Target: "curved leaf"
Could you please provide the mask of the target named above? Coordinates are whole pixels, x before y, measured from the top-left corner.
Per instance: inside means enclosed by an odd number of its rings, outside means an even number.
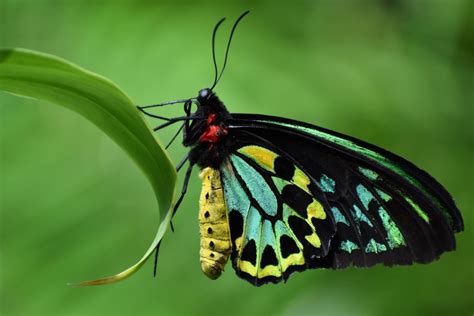
[[[116,275],[98,280],[79,283],[75,285],[92,285],[105,284],[119,281],[131,275],[141,267],[157,245],[167,228],[171,217],[170,207],[172,202],[176,178],[176,173],[173,166],[161,144],[157,141],[139,112],[125,93],[120,90],[115,84],[100,76],[54,56],[23,49],[0,49],[0,90],[26,97],[44,100],[66,107],[80,114],[96,125],[117,143],[138,165],[145,174],[153,187],[160,208],[160,225],[156,236],[152,244],[146,253],[135,265]]]

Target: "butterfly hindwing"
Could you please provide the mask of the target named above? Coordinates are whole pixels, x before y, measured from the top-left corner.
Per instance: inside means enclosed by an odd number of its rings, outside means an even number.
[[[323,203],[314,196],[309,189],[311,182],[305,173],[275,152],[260,146],[243,146],[237,150],[221,168],[225,195],[229,216],[229,221],[233,246],[232,261],[237,274],[258,286],[267,282],[277,282],[288,277],[294,271],[303,270],[310,266],[311,258],[326,256],[329,249],[330,240],[336,231],[331,217],[327,216]]]

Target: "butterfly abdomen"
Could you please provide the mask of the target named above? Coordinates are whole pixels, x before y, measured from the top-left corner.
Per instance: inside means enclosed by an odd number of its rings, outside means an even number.
[[[201,268],[204,274],[212,279],[217,279],[221,274],[229,258],[232,248],[230,238],[230,233],[227,212],[219,170],[208,167],[201,171],[200,176],[202,183],[202,189],[200,199],[199,221],[201,241],[200,242],[200,254]]]

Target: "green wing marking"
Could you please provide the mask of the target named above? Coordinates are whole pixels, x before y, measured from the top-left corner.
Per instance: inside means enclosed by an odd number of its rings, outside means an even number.
[[[408,181],[431,199],[443,213],[447,220],[452,226],[454,221],[452,215],[440,201],[440,200],[426,189],[416,178],[409,174],[395,162],[377,152],[359,145],[352,141],[335,135],[329,134],[317,129],[299,125],[292,124],[284,122],[275,121],[257,120],[259,121],[293,129],[325,140],[344,147],[362,155],[368,159],[372,160],[402,177]],[[374,181],[378,175],[375,171],[360,167],[360,172],[365,176]],[[414,207],[415,211],[425,220],[428,216],[419,207]]]

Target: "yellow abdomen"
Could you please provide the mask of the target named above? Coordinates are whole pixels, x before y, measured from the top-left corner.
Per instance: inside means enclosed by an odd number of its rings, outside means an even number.
[[[201,171],[200,176],[202,183],[202,189],[199,202],[200,206],[199,214],[200,236],[200,254],[201,268],[205,275],[212,279],[217,279],[221,274],[228,259],[232,249],[230,238],[230,233],[224,196],[219,170],[208,167]]]

